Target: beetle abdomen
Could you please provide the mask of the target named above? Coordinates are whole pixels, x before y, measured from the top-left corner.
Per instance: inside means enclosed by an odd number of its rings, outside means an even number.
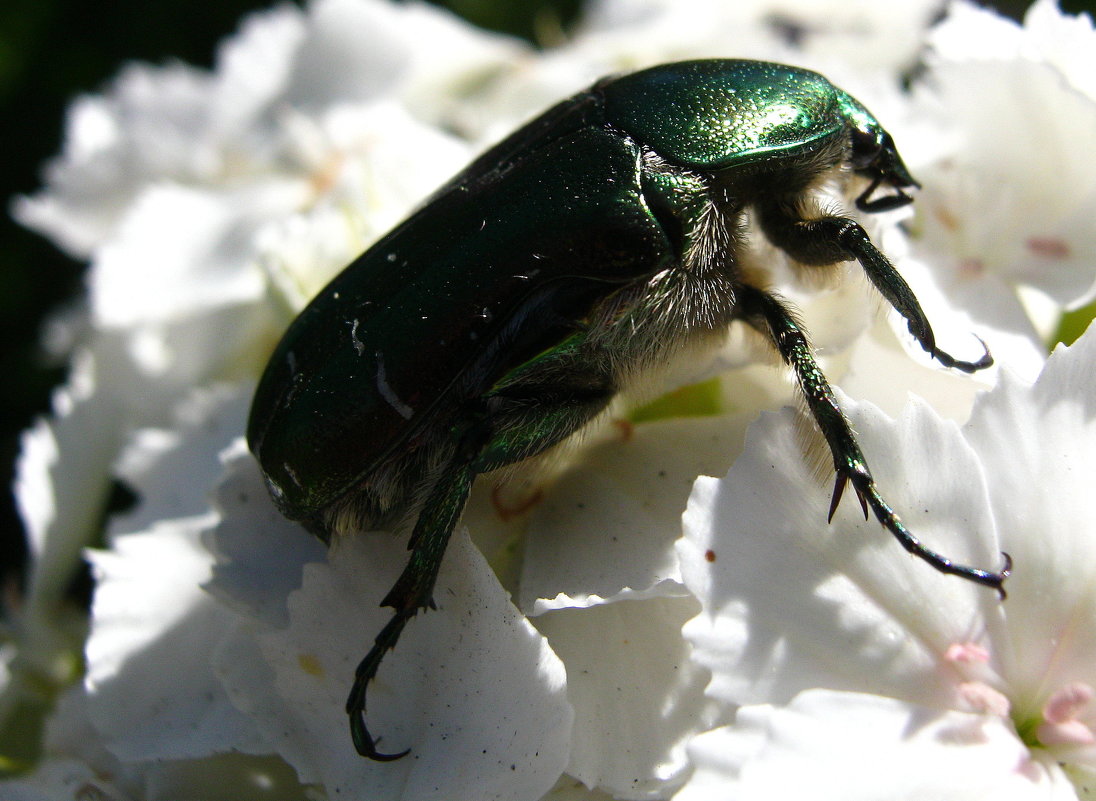
[[[356,260],[315,298],[285,334],[257,391],[249,428],[249,441],[285,514],[296,519],[312,520],[348,493],[367,491],[371,472],[420,438],[431,439],[430,429],[449,425],[449,417],[513,367],[562,336],[561,319],[573,326],[612,288],[660,270],[672,260],[672,246],[639,196],[639,153],[636,144],[598,128],[586,128],[545,147],[500,171],[456,183]],[[600,166],[595,175],[587,167],[593,160]]]

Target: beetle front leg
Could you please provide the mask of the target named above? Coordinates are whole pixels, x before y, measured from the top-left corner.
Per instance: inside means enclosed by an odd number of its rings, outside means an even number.
[[[798,217],[792,207],[776,201],[758,204],[762,228],[770,240],[799,262],[810,265],[821,266],[855,259],[860,263],[868,279],[907,323],[908,330],[924,350],[944,366],[970,373],[991,366],[994,360],[983,343],[984,355],[976,361],[959,360],[936,346],[934,332],[914,293],[886,256],[873,244],[862,226],[850,218],[830,216],[807,220]]]
[[[767,337],[775,346],[783,359],[794,371],[811,416],[819,427],[831,451],[837,476],[829,515],[831,520],[847,483],[851,483],[865,511],[870,507],[878,521],[910,552],[944,573],[958,576],[995,589],[1003,596],[1002,586],[1010,571],[1011,561],[1006,555],[1004,568],[996,573],[956,563],[926,546],[907,529],[893,509],[881,496],[851,428],[840,407],[825,376],[816,362],[805,334],[792,315],[775,297],[752,287],[743,286],[737,291],[740,318]]]

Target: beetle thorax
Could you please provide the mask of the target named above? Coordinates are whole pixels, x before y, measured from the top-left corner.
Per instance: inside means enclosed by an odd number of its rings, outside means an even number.
[[[771,168],[755,175],[738,172],[733,181],[682,173],[656,156],[645,159],[649,193],[672,192],[679,209],[687,209],[676,220],[683,245],[680,258],[672,265],[609,296],[594,310],[589,321],[588,346],[612,362],[612,369],[623,387],[633,383],[639,373],[665,367],[678,358],[696,358],[705,347],[718,347],[738,314],[736,297],[739,287],[766,288],[772,284],[771,264],[760,262],[750,242],[765,235],[747,223],[749,209],[757,205],[777,203],[794,208],[796,218],[811,219],[826,213],[825,186],[844,184],[850,175],[844,166],[845,142],[835,137],[800,161],[796,180],[774,181]],[[782,190],[776,194],[771,191],[774,185]]]
[[[624,288],[607,298],[591,314],[588,344],[598,352],[611,355],[613,371],[622,385],[631,384],[635,373],[665,366],[682,352],[692,352],[706,343],[719,344],[734,317],[735,287],[740,279],[734,254],[741,244],[740,220],[742,211],[729,204],[705,201],[686,237],[687,246],[680,261],[643,281]]]

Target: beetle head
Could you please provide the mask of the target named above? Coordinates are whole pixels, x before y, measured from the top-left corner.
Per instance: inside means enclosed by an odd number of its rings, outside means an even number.
[[[861,211],[872,212],[886,211],[906,205],[914,199],[902,189],[921,187],[910,174],[897,151],[891,136],[874,121],[858,120],[851,130],[850,165],[855,172],[869,180],[868,186],[856,199],[856,205]],[[882,184],[894,189],[896,193],[874,198],[870,197]]]

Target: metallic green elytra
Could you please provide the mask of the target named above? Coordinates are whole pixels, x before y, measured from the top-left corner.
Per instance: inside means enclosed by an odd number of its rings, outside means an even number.
[[[1010,565],[996,573],[956,564],[919,543],[881,496],[852,433],[793,313],[741,264],[746,213],[755,229],[806,272],[857,259],[874,286],[904,318],[913,337],[943,365],[970,372],[992,364],[988,351],[976,362],[959,361],[941,350],[913,292],[855,220],[826,211],[815,196],[826,183],[854,191],[861,211],[882,211],[909,203],[913,181],[887,132],[859,102],[815,72],[777,64],[737,60],[709,60],[669,64],[606,80],[548,110],[482,155],[337,276],[292,323],[274,353],[256,391],[247,436],[280,511],[328,541],[335,532],[412,526],[407,567],[382,602],[395,612],[360,665],[346,706],[358,753],[382,761],[403,755],[380,753],[365,723],[365,689],[412,616],[428,606],[446,545],[477,475],[536,455],[566,439],[604,411],[614,396],[696,344],[716,343],[732,322],[741,321],[766,337],[796,374],[809,411],[829,446],[837,475],[830,516],[847,484],[904,547],[936,568],[1000,590]]]

